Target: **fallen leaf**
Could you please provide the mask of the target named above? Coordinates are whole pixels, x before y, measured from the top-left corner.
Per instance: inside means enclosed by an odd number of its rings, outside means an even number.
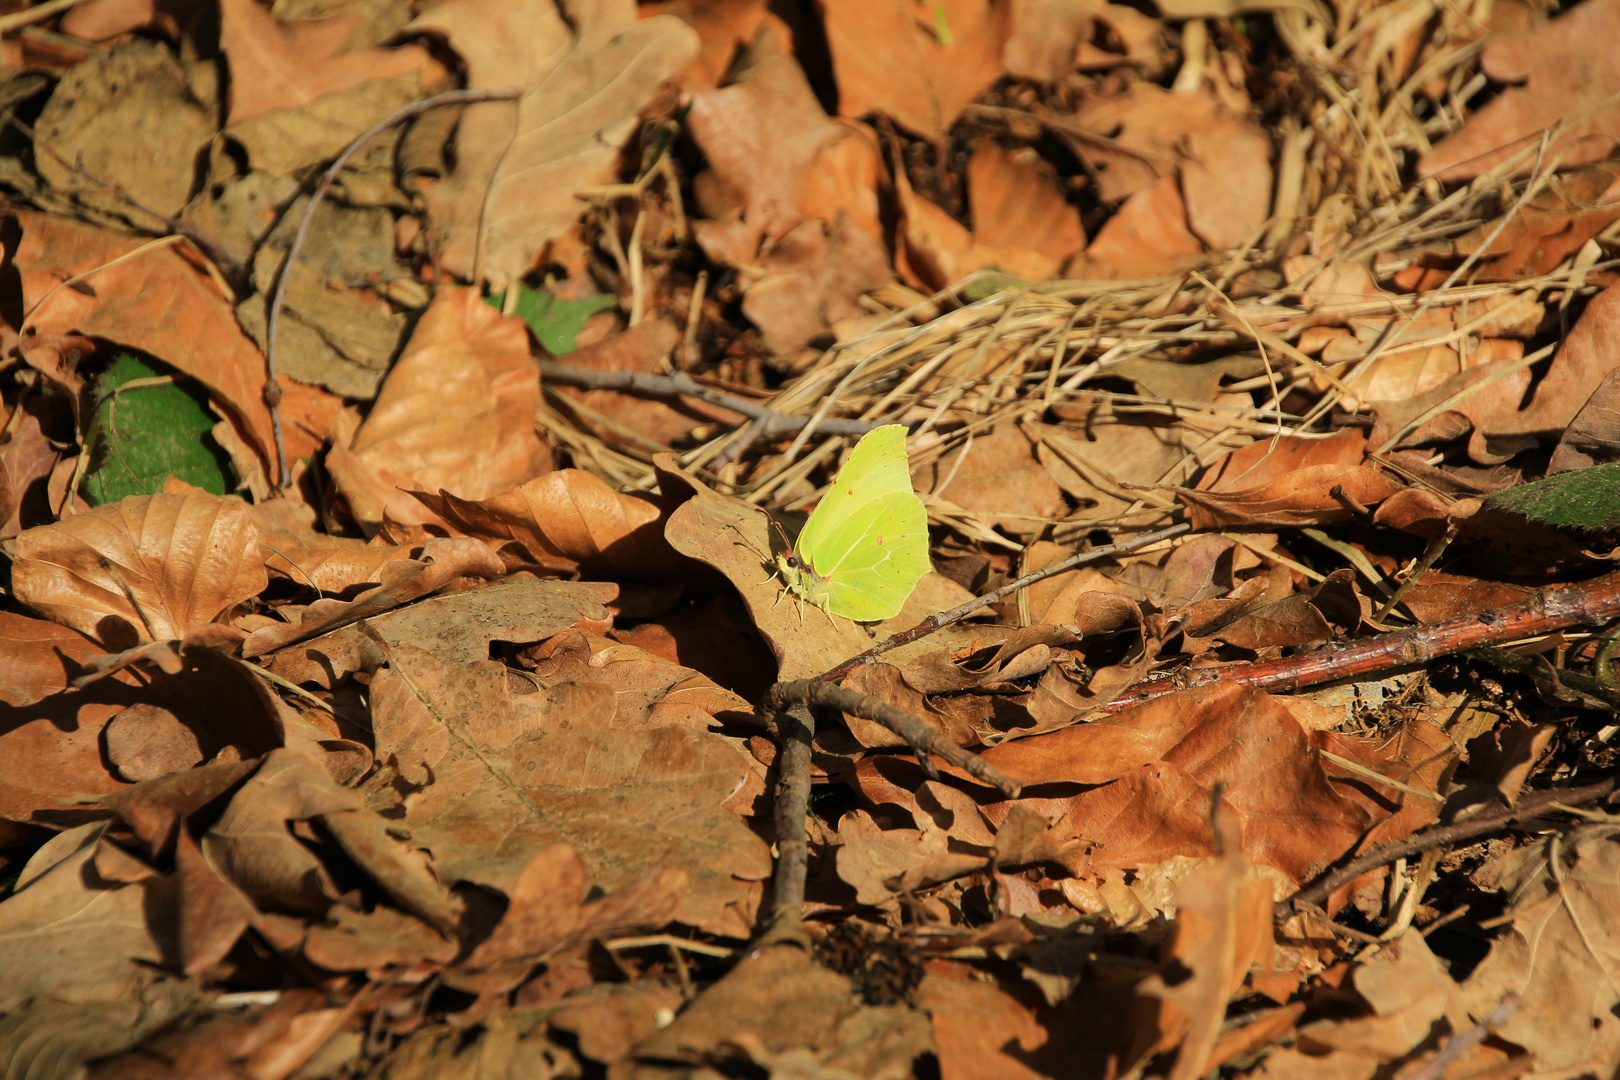
[[[1073,132],[1067,137],[1076,154],[1091,165],[1099,179],[1098,195],[1110,202],[1123,200],[1168,177],[1179,176],[1188,229],[1212,249],[1219,252],[1247,244],[1269,216],[1272,180],[1269,140],[1253,121],[1222,106],[1206,92],[1175,93],[1141,81],[1121,95],[1089,99],[1069,118],[1053,122],[1059,131]]]
[[[658,0],[637,6],[642,15],[669,14],[678,17],[697,32],[700,41],[699,50],[683,71],[683,78],[689,83],[717,87],[726,79],[741,52],[763,31],[772,34],[784,48],[791,48],[792,32],[780,17],[768,10],[766,0]]]
[[[213,621],[264,589],[268,580],[246,504],[239,499],[199,495],[134,497],[19,534],[14,547],[13,588],[18,598],[54,620],[107,643],[128,647],[135,639],[158,640],[183,637],[187,631]]]
[[[407,525],[431,520],[406,489],[446,490],[469,500],[485,499],[551,470],[552,458],[535,427],[540,395],[538,371],[528,352],[527,330],[520,319],[502,315],[481,299],[476,289],[452,288],[443,290],[418,323],[402,356],[390,371],[369,414],[347,448],[334,447],[327,463],[358,521],[375,529],[385,515]]]
[[[1160,53],[1163,28],[1161,22],[1127,5],[1095,0],[1013,0],[1013,30],[1004,47],[1003,60],[1007,74],[1018,78],[1055,82],[1076,69],[1083,71],[1132,64],[1151,74],[1163,65]]]
[[[1010,30],[1011,0],[941,0],[934,6],[912,4],[907,0],[829,0],[821,8],[838,89],[840,115],[858,119],[874,112],[883,114],[920,136],[939,141],[963,109],[999,76],[1002,46]]]
[[[615,491],[594,474],[571,468],[548,473],[511,490],[480,501],[463,500],[447,493],[413,493],[420,502],[456,530],[470,536],[521,544],[529,560],[553,570],[586,569],[595,574],[627,576],[635,580],[678,581],[688,567],[661,536],[666,511],[654,499]]]
[[[323,19],[283,21],[255,0],[221,0],[220,44],[231,72],[229,121],[231,125],[274,110],[304,105],[326,94],[349,89],[367,81],[415,73],[427,84],[443,77],[443,69],[419,44],[390,49],[374,48],[346,49],[356,28],[356,15],[342,14]]]
[[[1513,280],[1548,274],[1620,217],[1620,163],[1606,162],[1557,174],[1507,221],[1506,227],[1498,231],[1499,222],[1488,222],[1456,239],[1456,253],[1483,257],[1476,281]]]
[[[118,215],[143,228],[164,228],[157,215],[176,216],[190,198],[197,181],[196,158],[216,132],[215,103],[198,99],[180,62],[165,43],[135,38],[72,69],[56,88],[34,126],[35,164],[50,187],[102,212]]]
[[[1524,1004],[1494,1030],[1498,1036],[1533,1053],[1538,1070],[1565,1075],[1604,1068],[1620,1054],[1620,1023],[1611,1011],[1618,997],[1611,974],[1620,946],[1608,913],[1620,887],[1620,849],[1610,827],[1585,825],[1564,836],[1515,852],[1515,869],[1501,884],[1512,895],[1507,932],[1491,943],[1491,952],[1461,987],[1469,1014],[1478,1020],[1493,1010],[1507,992],[1519,994]]]
[[[1620,43],[1620,1],[1601,0],[1573,8],[1540,26],[1516,29],[1489,40],[1479,58],[1483,72],[1499,82],[1518,84],[1505,87],[1459,129],[1418,158],[1417,175],[1456,182],[1480,176],[1534,145],[1544,131],[1562,123],[1566,125],[1548,144],[1544,157],[1566,168],[1587,164],[1608,155],[1620,130],[1620,64],[1615,63]],[[1537,154],[1530,153],[1516,169],[1519,176],[1537,168]]]
[[[564,14],[552,0],[452,0],[417,17],[410,29],[443,34],[465,63],[471,90],[520,86],[524,95],[516,101],[475,104],[463,112],[457,131],[457,164],[453,173],[424,192],[444,267],[467,281],[480,273],[497,293],[528,270],[538,252],[577,220],[584,206],[574,196],[582,187],[612,182],[619,151],[635,128],[637,111],[698,51],[698,35],[672,15],[638,21],[630,0],[593,0]]]
[[[1332,493],[1336,489],[1363,505],[1374,505],[1402,489],[1403,485],[1378,467],[1365,463],[1367,438],[1360,430],[1348,429],[1324,439],[1310,439],[1292,436],[1257,441],[1214,462],[1193,489],[1176,488],[1197,528],[1216,528],[1231,524],[1299,524],[1343,519],[1351,515],[1344,502]]]
[[[930,201],[914,194],[904,176],[895,181],[904,222],[895,258],[898,271],[913,285],[931,291],[947,286],[980,269],[993,267],[1034,282],[1050,277],[1086,243],[1077,211],[1068,204],[1047,167],[1031,152],[1010,152],[988,142],[975,148],[966,169],[971,232]]]
[[[1186,204],[1178,180],[1172,176],[1164,176],[1129,196],[1115,214],[1107,220],[1087,248],[1072,259],[1065,271],[1066,276],[1088,278],[1150,278],[1182,271],[1202,260],[1204,247],[1188,229]]]
[[[392,666],[373,679],[373,715],[379,754],[392,754],[406,768],[431,770],[432,781],[408,804],[406,818],[415,841],[433,852],[435,869],[445,881],[474,880],[508,891],[534,849],[564,842],[580,853],[590,883],[614,893],[660,866],[687,872],[690,884],[674,918],[721,935],[747,936],[769,860],[764,844],[721,805],[746,773],[738,753],[718,736],[677,726],[629,726],[617,721],[611,690],[597,683],[562,683],[540,694],[510,694],[502,665],[487,661],[455,666],[404,645],[394,647]]]

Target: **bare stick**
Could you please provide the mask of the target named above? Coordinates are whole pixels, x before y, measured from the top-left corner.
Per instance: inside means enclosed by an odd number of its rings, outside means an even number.
[[[1509,991],[1502,996],[1496,1006],[1470,1029],[1453,1036],[1435,1057],[1422,1066],[1417,1072],[1408,1074],[1407,1080],[1441,1080],[1452,1064],[1461,1059],[1464,1054],[1482,1042],[1493,1030],[1504,1025],[1523,1004],[1523,999],[1516,993]],[[1526,1062],[1527,1058],[1522,1056],[1514,1060],[1520,1063]]]
[[[777,762],[778,778],[774,809],[778,861],[773,881],[772,918],[768,936],[772,938],[803,938],[802,915],[808,864],[807,820],[812,777],[811,748],[815,727],[814,713],[801,703],[775,702],[767,694],[767,713],[776,732],[778,749]]]
[[[979,755],[957,745],[909,713],[864,694],[833,683],[811,679],[776,684],[766,693],[767,710],[779,712],[790,704],[795,703],[838,709],[878,723],[902,738],[920,754],[933,754],[999,790],[1009,798],[1016,798],[1022,789],[1021,783],[1001,772]]]
[[[1177,691],[1228,683],[1274,691],[1287,691],[1392,669],[1421,665],[1439,657],[1482,645],[1502,643],[1581,625],[1600,625],[1620,616],[1620,574],[1612,574],[1577,586],[1539,592],[1520,604],[1477,612],[1356,642],[1328,646],[1300,655],[1262,663],[1178,672],[1141,683],[1101,707],[1114,713]]]
[[[281,393],[277,379],[276,346],[279,323],[292,270],[306,238],[314,213],[325,197],[337,174],[371,138],[394,125],[440,106],[502,100],[513,100],[522,96],[522,88],[451,91],[404,106],[377,123],[357,137],[322,174],[312,194],[278,274],[267,316],[265,355],[267,374],[263,396],[271,414],[273,438],[278,471],[278,488],[285,489],[290,482],[279,408]]]
[[[1080,552],[1009,583],[947,611],[930,616],[911,628],[894,635],[878,645],[842,663],[817,678],[822,681],[834,682],[848,675],[855,667],[870,663],[884,653],[957,622],[983,607],[996,603],[1031,585],[1084,564],[1142,548],[1190,531],[1190,525],[1182,523],[1109,545]]]
[[[1555,809],[1556,805],[1575,806],[1604,799],[1616,790],[1616,780],[1610,779],[1583,787],[1541,790],[1526,795],[1513,807],[1504,807],[1461,822],[1425,829],[1399,842],[1383,845],[1357,858],[1275,905],[1275,917],[1283,919],[1305,906],[1322,905],[1338,888],[1375,869],[1433,849],[1451,846],[1505,830],[1517,823]]]
[[[605,389],[660,398],[689,396],[743,415],[757,421],[754,437],[770,437],[799,432],[813,418],[780,413],[753,401],[705,386],[683,372],[664,375],[624,370],[594,370],[541,359],[539,364],[542,377],[558,383],[589,389]],[[894,421],[869,421],[829,418],[815,424],[815,433],[826,435],[862,435]]]

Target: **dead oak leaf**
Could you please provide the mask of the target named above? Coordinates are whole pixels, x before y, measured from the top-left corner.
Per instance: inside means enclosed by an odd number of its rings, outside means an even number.
[[[1419,158],[1418,176],[1459,182],[1482,175],[1533,145],[1547,129],[1568,122],[1551,140],[1543,156],[1548,162],[1556,158],[1564,168],[1591,163],[1609,154],[1620,131],[1620,0],[1591,0],[1542,25],[1500,36],[1487,43],[1480,60],[1484,73],[1501,82],[1512,83],[1470,118],[1465,125]],[[1517,170],[1522,175],[1536,167],[1536,154],[1529,154]]]
[[[373,714],[379,754],[393,755],[408,776],[423,771],[430,781],[408,801],[406,821],[415,842],[431,851],[440,880],[474,880],[511,892],[534,850],[563,842],[579,853],[589,883],[614,894],[660,868],[684,871],[690,883],[673,917],[689,925],[732,936],[747,937],[771,858],[762,840],[722,805],[750,772],[742,756],[719,736],[682,726],[627,725],[617,720],[613,689],[596,683],[560,682],[534,694],[511,693],[505,667],[497,663],[451,664],[401,644],[373,682]]]
[[[515,102],[491,102],[471,106],[459,120],[456,171],[425,191],[431,223],[442,246],[442,265],[465,280],[481,273],[497,291],[526,271],[541,248],[575,223],[584,207],[574,196],[582,187],[612,182],[620,149],[635,129],[639,110],[698,51],[698,35],[673,15],[639,20],[631,0],[596,0],[569,6],[566,19],[554,0],[451,0],[415,19],[410,28],[444,35],[466,63],[470,89],[520,86],[524,94]]]
[[[372,48],[345,50],[355,30],[356,15],[345,14],[317,20],[283,21],[256,0],[221,0],[220,44],[228,60],[231,76],[230,124],[274,110],[304,105],[328,93],[349,89],[372,79],[386,79],[416,71],[426,83],[444,77],[444,70],[423,47],[412,45],[394,49]]]
[[[183,637],[186,632],[210,622],[267,587],[268,578],[248,509],[243,500],[202,494],[173,495],[134,496],[18,535],[14,548],[13,589],[17,598],[53,620],[109,644],[132,645],[133,639],[160,640]]]

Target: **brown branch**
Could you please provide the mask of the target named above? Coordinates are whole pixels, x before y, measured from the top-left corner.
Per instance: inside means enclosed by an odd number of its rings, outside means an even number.
[[[814,713],[802,704],[774,702],[768,693],[766,701],[767,715],[776,732],[778,781],[774,803],[774,819],[778,859],[773,881],[772,917],[767,936],[772,939],[798,939],[804,936],[802,917],[808,865],[807,821],[812,778],[811,753],[815,724]]]
[[[957,622],[983,607],[994,604],[1031,585],[1084,564],[1141,548],[1190,531],[1190,525],[1182,523],[1102,547],[1080,552],[1035,572],[1031,573],[947,611],[930,616],[911,628],[894,635],[876,646],[845,661],[817,678],[823,682],[834,682],[845,677],[858,666],[872,662],[880,655]]]
[[[910,714],[873,697],[833,683],[811,679],[776,684],[766,693],[767,710],[778,711],[794,703],[838,709],[878,723],[903,739],[920,755],[931,753],[1001,791],[1009,798],[1017,798],[1022,786],[1019,782],[1001,772],[979,755],[963,748],[941,735],[938,731]]]
[[[1480,645],[1503,643],[1582,625],[1598,625],[1620,617],[1620,574],[1611,574],[1577,586],[1539,592],[1518,605],[1486,610],[1353,643],[1331,645],[1300,655],[1262,663],[1178,672],[1141,683],[1102,706],[1111,713],[1178,691],[1227,683],[1273,691],[1286,691],[1421,664]]]
[[[398,123],[440,106],[515,99],[523,95],[520,87],[482,90],[461,90],[444,93],[402,107],[359,135],[320,176],[278,273],[267,317],[265,352],[267,375],[263,395],[271,414],[279,487],[284,489],[290,483],[279,406],[281,391],[277,381],[276,344],[280,318],[293,268],[306,238],[314,213],[325,197],[337,174],[371,138]]]
[[[1502,807],[1465,821],[1425,829],[1401,841],[1380,846],[1357,858],[1275,905],[1275,918],[1282,919],[1307,906],[1321,906],[1339,888],[1365,874],[1396,861],[1434,849],[1451,846],[1505,830],[1518,823],[1554,809],[1559,805],[1575,806],[1604,799],[1616,791],[1616,780],[1609,779],[1585,787],[1535,791],[1522,797],[1515,807]]]
[[[541,358],[538,362],[542,377],[555,382],[587,389],[604,389],[659,398],[686,396],[738,413],[755,421],[749,439],[798,433],[811,421],[810,417],[781,413],[753,401],[706,386],[684,373],[661,375],[636,371],[587,369]],[[813,430],[818,434],[860,436],[894,421],[866,421],[851,419],[828,418],[818,422]]]

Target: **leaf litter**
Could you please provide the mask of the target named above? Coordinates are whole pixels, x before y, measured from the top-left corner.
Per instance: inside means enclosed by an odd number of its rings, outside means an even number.
[[[1113,4],[1057,0],[836,3],[406,0],[80,1],[1,11],[0,556],[0,1057],[7,1077],[789,1077],[1610,1076],[1620,1064],[1613,1010],[1616,467],[1614,3]],[[863,431],[898,421],[929,517],[933,567],[894,621],[859,625],[786,597],[773,562]]]

